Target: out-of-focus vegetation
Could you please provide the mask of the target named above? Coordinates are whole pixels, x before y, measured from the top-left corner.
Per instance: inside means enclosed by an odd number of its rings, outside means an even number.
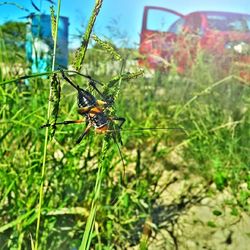
[[[25,54],[25,44],[26,28],[26,24],[22,22],[7,22],[0,26],[1,39],[1,46],[5,46],[2,49],[3,56],[8,57],[13,63],[13,61],[18,62],[22,60],[24,60]],[[15,51],[17,53],[12,53]]]
[[[203,199],[212,199],[220,193],[227,192],[227,199],[220,201],[211,207],[211,219],[202,225],[204,230],[211,228],[224,229],[217,222],[221,216],[225,221],[230,216],[234,217],[236,222],[240,221],[244,214],[249,214],[250,179],[249,170],[250,154],[250,88],[245,82],[232,75],[221,78],[220,71],[210,56],[200,52],[195,64],[185,75],[179,76],[173,68],[168,72],[158,72],[150,73],[145,69],[145,76],[128,81],[122,80],[115,104],[116,115],[127,118],[122,133],[123,145],[121,149],[126,167],[126,174],[124,180],[122,163],[116,144],[110,139],[104,160],[102,157],[102,143],[104,136],[91,133],[78,145],[74,144],[86,125],[72,125],[57,127],[54,139],[48,144],[40,232],[40,249],[74,249],[80,246],[83,233],[91,208],[100,159],[103,163],[103,174],[91,246],[95,249],[127,249],[137,245],[142,249],[155,248],[158,243],[157,236],[164,230],[168,231],[159,249],[173,249],[184,246],[188,235],[180,235],[179,219],[194,206],[201,203]],[[47,122],[47,106],[50,80],[46,79],[33,78],[26,85],[19,81],[0,85],[1,118],[0,151],[0,249],[31,249],[35,238],[38,199],[41,180],[40,172],[43,156],[44,130],[39,127]],[[82,70],[101,82],[105,83],[122,72],[137,71],[138,67],[133,59],[135,51],[127,49],[117,49],[125,60],[123,64],[116,61],[99,46],[97,45],[87,51]],[[78,119],[76,99],[76,93],[68,84],[61,80],[62,87],[58,121]],[[2,27],[1,38],[2,53],[1,62],[1,81],[16,78],[22,75],[18,72],[14,74],[4,68],[15,63],[17,49],[13,50],[8,46],[20,46],[8,44]],[[84,88],[89,87],[85,79],[77,75],[70,78]],[[184,129],[132,131],[139,128],[165,128],[167,127]],[[191,217],[187,220],[195,229],[196,222]],[[15,34],[14,27],[10,34]],[[246,238],[248,232],[243,232]]]
[[[4,78],[3,77],[17,76],[22,73],[27,66],[25,59],[25,44],[26,28],[26,24],[21,22],[8,22],[0,26],[0,63],[1,67],[0,72],[0,80],[2,81]]]

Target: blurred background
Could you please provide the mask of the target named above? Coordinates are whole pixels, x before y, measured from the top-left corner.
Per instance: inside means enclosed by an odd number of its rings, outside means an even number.
[[[119,1],[109,0],[103,3],[102,8],[95,25],[94,32],[107,37],[114,35],[119,35],[116,39],[113,37],[113,42],[117,45],[125,45],[128,47],[138,47],[139,44],[144,6],[159,6],[174,10],[183,14],[187,14],[191,12],[204,10],[215,11],[222,11],[244,13],[250,13],[250,6],[248,0],[241,0],[237,1],[231,0],[220,0],[219,2],[215,0],[208,1],[190,0],[185,1],[181,0],[172,1],[162,0],[140,0],[142,1],[124,0]],[[77,48],[80,44],[79,36],[83,34],[83,27],[86,27],[89,18],[95,1],[91,0],[84,2],[80,0],[75,0],[73,5],[70,1],[64,1],[61,7],[61,15],[69,18],[69,48]],[[24,22],[27,20],[22,17],[31,13],[39,13],[39,11],[44,14],[50,15],[49,8],[53,1],[45,0],[34,0],[33,2],[38,9],[35,8],[30,0],[18,0],[14,3],[18,4],[26,9],[21,10],[14,5],[7,4],[1,5],[0,25],[8,21],[17,21]],[[127,39],[126,44],[122,39],[126,39]],[[119,34],[114,33],[119,31]]]

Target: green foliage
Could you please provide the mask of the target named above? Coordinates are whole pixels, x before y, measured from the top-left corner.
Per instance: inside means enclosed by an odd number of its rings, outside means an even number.
[[[7,47],[5,48],[10,50],[13,49],[24,49],[24,44],[26,32],[26,24],[22,22],[16,22],[10,21],[1,25],[1,30],[3,37],[4,35],[4,40],[6,44]]]
[[[0,25],[0,53],[1,55],[0,60],[4,62],[8,65],[11,61],[12,64],[12,68],[21,63],[24,64],[25,62],[25,44],[26,28],[26,24],[22,22],[14,22],[10,21]]]
[[[248,137],[249,109],[249,88],[233,80],[225,81],[215,89],[202,95],[196,95],[209,87],[206,83],[188,79],[156,73],[152,78],[138,78],[130,79],[133,73],[119,73],[119,67],[117,73],[108,77],[100,73],[94,78],[103,79],[105,94],[116,95],[114,109],[115,114],[126,117],[125,130],[141,127],[157,127],[176,126],[185,128],[188,136],[178,131],[150,131],[121,133],[123,144],[122,151],[126,164],[126,186],[124,186],[121,161],[115,144],[111,139],[108,143],[108,150],[103,154],[102,145],[103,136],[91,134],[79,145],[75,145],[75,140],[84,128],[80,126],[57,127],[54,139],[49,145],[47,152],[46,179],[44,187],[44,201],[41,209],[40,248],[45,249],[60,249],[63,245],[67,249],[80,246],[87,219],[91,217],[89,235],[92,241],[90,246],[97,246],[102,249],[120,246],[127,247],[139,244],[143,247],[147,245],[141,234],[146,220],[152,215],[161,191],[155,189],[164,170],[158,170],[158,165],[162,165],[163,169],[169,167],[169,152],[179,145],[183,145],[181,154],[187,166],[178,168],[187,174],[203,176],[208,183],[214,182],[219,191],[227,189],[234,195],[236,201],[226,204],[235,216],[240,216],[241,212],[248,209],[249,190],[240,188],[249,182],[247,162],[249,162],[249,143]],[[21,246],[25,249],[29,248],[34,235],[37,216],[35,212],[41,180],[40,169],[43,147],[44,133],[40,126],[47,122],[46,111],[50,81],[36,78],[30,78],[30,85],[26,86],[13,82],[1,86],[1,125],[2,129],[0,137],[1,142],[0,189],[1,194],[0,213],[4,226],[0,227],[2,241],[9,246]],[[76,118],[76,95],[67,84],[62,84],[61,98],[58,116],[59,121]],[[79,75],[72,79],[83,87],[87,86]],[[220,208],[212,212],[216,216],[220,216]],[[230,101],[236,98],[238,105],[231,105]],[[209,227],[219,227],[213,222],[208,222]],[[198,96],[194,101],[190,102],[193,96]],[[137,69],[129,70],[125,71],[137,72]]]
[[[214,210],[213,213],[215,216],[219,216],[222,215],[222,212],[218,210]]]
[[[216,227],[216,224],[212,221],[208,221],[207,224],[207,226],[214,228]]]
[[[115,50],[111,44],[106,41],[103,41],[100,39],[95,35],[92,36],[92,37],[95,42],[108,53],[116,60],[122,60],[121,54],[120,56],[119,53]]]

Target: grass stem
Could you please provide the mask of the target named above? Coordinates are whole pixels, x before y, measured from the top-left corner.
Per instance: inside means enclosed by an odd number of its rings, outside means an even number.
[[[93,8],[92,14],[88,23],[87,29],[86,30],[82,38],[82,44],[81,46],[76,52],[74,65],[76,70],[79,71],[81,70],[82,65],[87,49],[91,33],[97,16],[101,8],[103,0],[96,0],[94,10]]]
[[[42,165],[41,174],[41,183],[39,191],[39,199],[37,215],[37,224],[36,231],[35,250],[39,249],[38,248],[39,236],[40,223],[41,217],[41,211],[43,200],[43,192],[45,175],[46,165],[46,161],[47,149],[49,133],[49,129],[48,127],[46,128],[45,137]],[[57,12],[56,23],[56,28],[55,35],[53,52],[52,65],[52,70],[53,72],[55,68],[56,50],[57,43],[58,25],[59,21],[60,13],[61,0],[58,0]],[[49,122],[51,111],[51,102],[52,88],[50,88],[50,92],[49,96],[48,107],[47,118]]]
[[[88,218],[87,221],[84,233],[81,244],[79,250],[88,250],[90,247],[92,236],[92,234],[95,222],[96,213],[100,196],[101,194],[101,185],[105,168],[105,159],[108,148],[108,141],[104,139],[102,147],[101,158],[99,164],[98,172],[97,174],[94,192],[94,197],[92,201],[90,213]]]

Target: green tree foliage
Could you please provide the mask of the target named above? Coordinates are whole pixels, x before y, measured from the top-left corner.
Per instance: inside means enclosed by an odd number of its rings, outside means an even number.
[[[20,22],[15,22],[9,21],[0,26],[0,40],[2,41],[1,45],[5,47],[2,51],[4,51],[9,56],[13,57],[14,60],[19,61],[24,59],[25,51],[25,45],[26,27],[26,23]]]

